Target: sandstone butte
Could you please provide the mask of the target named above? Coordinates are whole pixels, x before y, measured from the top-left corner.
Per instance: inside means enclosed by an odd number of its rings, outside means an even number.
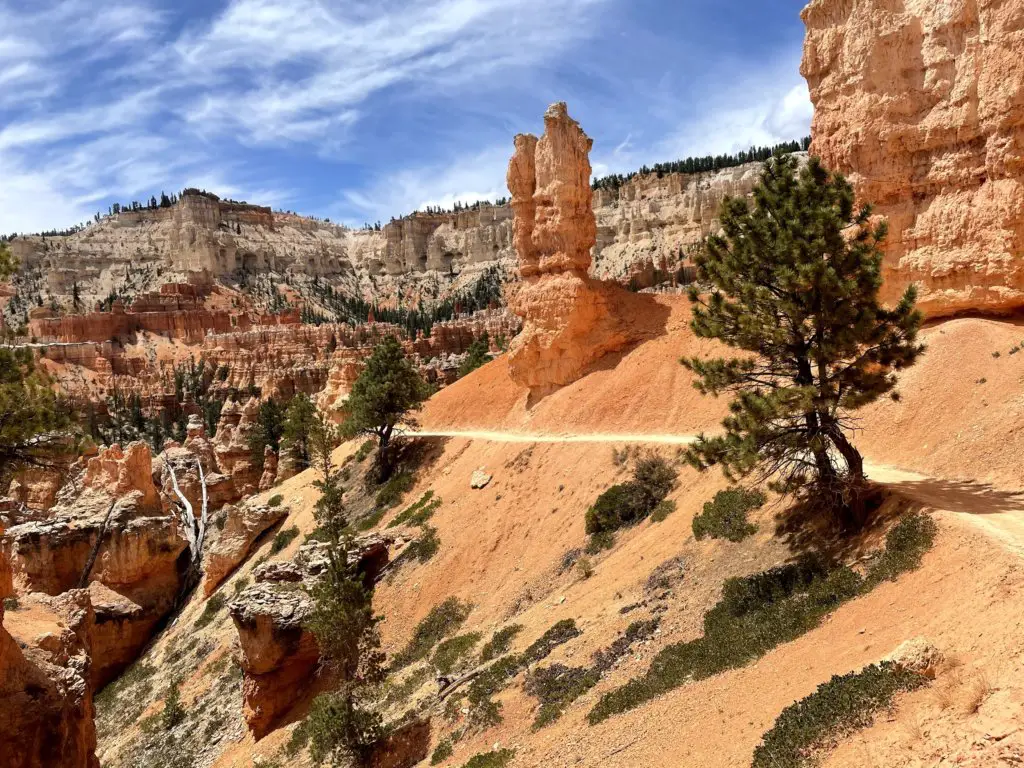
[[[939,539],[918,570],[836,610],[825,624],[752,664],[681,688],[591,729],[582,718],[598,696],[641,675],[664,646],[693,639],[726,579],[770,568],[793,554],[772,532],[774,509],[755,513],[760,533],[738,546],[692,541],[691,519],[726,482],[684,468],[672,497],[677,511],[661,523],[638,526],[593,560],[586,578],[564,563],[585,545],[583,514],[598,494],[624,477],[617,453],[646,432],[683,436],[716,427],[725,405],[696,394],[677,357],[711,348],[690,333],[684,297],[629,293],[601,278],[628,281],[679,267],[679,256],[715,227],[714,213],[723,195],[749,193],[757,166],[699,175],[638,176],[616,189],[590,190],[590,140],[560,102],[547,110],[543,136],[517,135],[507,174],[511,203],[452,214],[414,214],[372,232],[190,194],[172,209],[123,213],[74,236],[15,239],[15,252],[65,295],[78,280],[98,300],[131,260],[168,272],[108,312],[30,316],[42,363],[67,390],[99,400],[116,388],[140,393],[155,408],[175,394],[165,384],[173,363],[201,357],[226,372],[223,389],[311,393],[326,410],[339,411],[373,341],[400,328],[382,323],[303,325],[293,313],[270,315],[223,279],[241,268],[331,278],[357,296],[374,276],[382,297],[423,296],[426,283],[458,268],[470,279],[488,264],[516,266],[508,307],[437,325],[429,338],[404,339],[406,350],[440,382],[479,334],[516,336],[509,352],[430,399],[421,418],[425,430],[470,433],[435,439],[428,471],[358,546],[376,588],[385,651],[404,649],[431,608],[454,596],[473,605],[462,634],[521,624],[512,649],[521,651],[559,620],[574,619],[583,632],[543,663],[577,666],[618,640],[636,618],[659,618],[659,635],[638,646],[549,728],[532,729],[537,703],[518,681],[501,694],[505,722],[466,733],[445,765],[459,765],[497,745],[517,745],[514,765],[743,766],[780,712],[830,678],[887,658],[926,673],[930,688],[898,699],[892,714],[820,756],[829,768],[924,765],[922,756],[984,768],[1024,762],[1024,677],[1017,617],[1024,606],[1020,392],[1024,355],[993,355],[1020,347],[1019,325],[993,318],[944,318],[963,313],[1005,314],[1023,306],[1024,5],[1008,0],[813,0],[802,13],[807,31],[802,68],[815,106],[812,151],[852,179],[858,194],[890,222],[883,288],[891,301],[914,282],[933,324],[923,332],[930,351],[901,379],[901,400],[870,407],[858,439],[892,493],[884,514],[929,510],[939,523]],[[0,634],[0,768],[137,765],[157,743],[150,727],[174,682],[189,715],[174,747],[218,768],[277,760],[314,694],[331,681],[317,674],[319,650],[302,623],[321,562],[317,541],[275,542],[275,532],[313,533],[316,475],[269,451],[258,465],[248,450],[258,399],[228,400],[213,438],[193,412],[183,444],[168,442],[156,456],[144,443],[93,449],[61,476],[38,470],[19,474],[0,506]],[[408,696],[431,715],[402,727],[377,764],[394,768],[422,761],[451,729],[438,698],[444,684],[428,672]],[[186,549],[167,466],[195,509],[201,502],[198,462],[203,462],[212,516],[199,590],[180,596]],[[422,564],[405,553],[421,531],[387,525],[428,489],[441,501],[431,520],[440,551]],[[610,444],[500,441],[529,432],[611,436]],[[337,454],[359,481],[364,470],[348,443]],[[352,489],[353,504],[369,516],[374,504]],[[108,685],[114,699],[96,707],[93,696]],[[485,488],[469,489],[477,471],[490,478]]]

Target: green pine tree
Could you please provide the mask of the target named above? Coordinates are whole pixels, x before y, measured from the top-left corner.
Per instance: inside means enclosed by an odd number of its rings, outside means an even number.
[[[407,419],[410,413],[419,409],[429,393],[427,385],[405,354],[398,340],[389,336],[375,347],[363,371],[354,384],[348,400],[349,417],[344,426],[345,435],[351,437],[362,434],[375,436],[378,440],[379,480],[386,480],[391,471],[389,451],[391,439],[398,424]]]
[[[293,397],[286,410],[282,435],[282,441],[293,453],[300,467],[305,468],[309,466],[311,459],[310,442],[311,434],[317,420],[317,414],[316,407],[307,395],[301,393]]]
[[[313,609],[305,625],[316,638],[322,661],[341,682],[337,690],[319,695],[312,704],[305,726],[309,733],[311,755],[316,763],[346,764],[349,759],[357,765],[369,765],[374,746],[384,735],[383,720],[371,705],[372,694],[385,677],[384,660],[377,626],[381,620],[374,612],[372,604],[373,591],[359,567],[354,537],[345,512],[340,472],[335,471],[331,460],[334,428],[319,414],[311,427],[310,444],[314,459],[324,478],[314,483],[322,493],[313,511],[320,531],[327,540],[327,567],[311,590]]]
[[[855,208],[853,188],[842,176],[830,174],[815,157],[800,171],[794,157],[777,155],[765,165],[751,205],[744,199],[725,199],[721,213],[722,234],[708,237],[704,252],[696,257],[699,282],[712,287],[709,295],[700,296],[695,286],[689,294],[694,306],[692,326],[697,336],[716,339],[749,355],[710,359],[687,358],[681,362],[696,375],[695,385],[703,394],[734,394],[721,436],[702,436],[688,451],[688,460],[701,470],[719,464],[731,480],[757,473],[782,493],[810,487],[848,527],[864,523],[866,482],[862,457],[849,438],[854,411],[895,390],[897,372],[913,363],[924,349],[916,340],[922,317],[915,307],[915,289],[909,288],[895,309],[887,309],[878,304],[885,223],[871,224],[869,206]]]
[[[489,352],[490,342],[488,333],[484,332],[480,337],[473,341],[467,351],[467,355],[460,366],[458,373],[460,379],[490,361],[491,358]]]

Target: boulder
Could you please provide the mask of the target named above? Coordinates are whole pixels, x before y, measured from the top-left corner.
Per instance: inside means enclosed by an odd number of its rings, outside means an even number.
[[[493,477],[488,474],[481,468],[474,471],[471,476],[470,485],[472,489],[481,489],[487,486]]]
[[[923,637],[916,637],[901,644],[890,654],[882,660],[893,663],[897,668],[915,673],[930,679],[934,679],[940,666],[944,660],[944,656],[942,652]]]

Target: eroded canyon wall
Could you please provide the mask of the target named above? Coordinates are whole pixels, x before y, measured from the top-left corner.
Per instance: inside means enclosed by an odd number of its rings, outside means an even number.
[[[871,203],[891,224],[884,267],[884,298],[894,301],[910,282],[918,284],[920,306],[932,317],[967,311],[1004,312],[1024,306],[1024,4],[1016,0],[813,0],[802,13],[807,30],[801,71],[808,81],[814,108],[812,150],[831,168],[849,175],[860,198]]]

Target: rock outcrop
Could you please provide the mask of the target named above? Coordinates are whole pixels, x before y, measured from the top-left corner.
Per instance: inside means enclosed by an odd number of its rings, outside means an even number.
[[[38,593],[55,596],[86,586],[93,597],[90,613],[94,614],[92,684],[99,686],[135,658],[161,618],[171,609],[180,584],[178,557],[187,546],[174,517],[164,512],[152,478],[151,453],[145,443],[133,443],[123,450],[116,444],[88,461],[79,495],[61,499],[45,519],[21,522],[8,528],[0,538],[1,581],[19,595]]]
[[[292,584],[293,588],[285,589],[272,582],[262,582],[249,587],[230,604],[229,611],[238,633],[239,642],[238,661],[243,670],[243,716],[256,739],[262,738],[280,715],[294,703],[302,686],[312,675],[320,657],[315,637],[302,626],[313,606],[305,591]]]
[[[34,596],[24,602],[19,611],[5,614],[0,603],[0,731],[3,735],[0,762],[1,768],[49,768],[53,766],[72,768],[100,768],[96,755],[96,734],[93,719],[93,686],[90,673],[90,653],[95,619],[87,590],[75,590],[58,597]],[[31,619],[21,620],[21,611],[31,614]]]
[[[301,546],[293,562],[266,563],[256,570],[257,582],[238,595],[229,605],[229,611],[238,633],[238,661],[243,671],[243,716],[257,740],[267,733],[281,714],[289,710],[316,669],[319,661],[319,650],[314,636],[305,629],[304,624],[313,607],[307,591],[326,567],[325,544],[310,542]],[[351,556],[358,557],[360,570],[372,584],[389,561],[389,547],[396,539],[369,535],[359,539]]]
[[[522,280],[509,294],[509,305],[524,321],[524,328],[509,350],[509,371],[516,382],[536,390],[566,384],[578,378],[588,366],[627,343],[629,336],[615,312],[615,287],[592,280],[588,275],[597,230],[592,209],[589,152],[593,143],[568,114],[565,103],[553,104],[545,114],[545,133],[539,140],[531,135],[518,135],[508,171],[508,183],[515,215],[514,238]]]
[[[248,554],[253,544],[260,535],[288,515],[291,510],[287,507],[243,504],[239,507],[227,507],[220,513],[224,515],[224,527],[216,532],[205,556],[203,590],[207,596],[213,593],[217,587]]]
[[[892,303],[912,283],[919,285],[919,304],[930,317],[969,311],[1008,312],[1024,305],[1024,7],[1016,0],[909,0],[897,3],[880,0],[814,0],[802,11],[807,30],[801,71],[807,79],[814,107],[812,151],[830,168],[848,175],[860,198],[875,205],[875,212],[887,218],[890,228],[884,265],[884,298]]]

